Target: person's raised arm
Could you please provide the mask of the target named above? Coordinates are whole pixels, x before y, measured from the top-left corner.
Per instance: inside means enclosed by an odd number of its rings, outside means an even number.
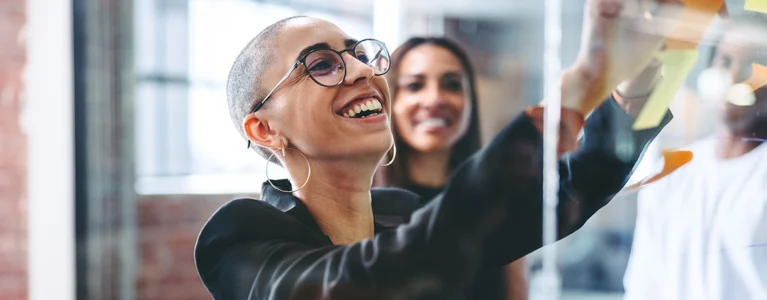
[[[285,232],[285,222],[292,222],[282,212],[262,202],[254,200],[237,200],[220,209],[208,222],[200,235],[195,255],[198,269],[202,279],[216,299],[344,299],[367,299],[404,297],[408,299],[430,295],[437,297],[454,294],[467,284],[486,259],[487,242],[489,235],[500,234],[512,241],[514,232],[504,232],[504,224],[516,202],[537,202],[516,200],[536,196],[540,193],[527,187],[540,186],[540,178],[533,162],[541,160],[540,135],[529,119],[523,115],[510,124],[491,146],[470,161],[461,166],[457,176],[453,176],[444,196],[416,212],[409,223],[394,230],[377,234],[374,238],[349,245],[321,247],[303,242],[308,238],[303,231]],[[489,194],[481,190],[484,184],[473,186],[475,179],[465,180],[464,175],[477,175],[513,179],[513,187]],[[498,181],[478,179],[492,185]],[[502,158],[493,165],[493,159],[501,154]],[[301,228],[300,224],[291,224],[296,228]],[[512,253],[502,254],[506,258]]]
[[[349,245],[324,246],[305,242],[310,239],[299,223],[286,226],[285,214],[263,202],[252,200],[238,200],[221,209],[206,225],[198,240],[195,255],[199,274],[216,299],[422,299],[427,295],[439,298],[457,294],[483,264],[504,265],[542,247],[542,200],[542,135],[527,112],[514,120],[486,147],[462,164],[451,176],[444,192],[429,204],[415,213],[409,223],[395,230],[379,233],[373,238]],[[644,147],[664,125],[617,138],[610,129],[630,127],[632,118],[613,100],[602,103],[613,87],[603,87],[621,74],[611,71],[608,78],[574,76],[580,82],[563,79],[563,107],[576,109],[575,113],[563,113],[563,119],[581,120],[592,109],[598,107],[586,123],[583,143],[577,151],[562,158],[559,168],[562,180],[560,187],[560,237],[564,237],[579,227],[614,195],[625,183]],[[573,83],[582,84],[581,89],[567,90]],[[631,143],[619,143],[622,138]]]
[[[574,65],[562,75],[562,106],[559,153],[570,152],[560,160],[559,217],[559,238],[564,237],[581,227],[597,210],[607,204],[610,199],[623,188],[648,144],[671,119],[671,115],[668,111],[660,124],[654,128],[636,131],[631,128],[635,118],[647,99],[638,94],[651,91],[659,76],[660,65],[653,57],[663,43],[663,36],[653,36],[631,29],[637,21],[625,15],[636,16],[641,14],[621,11],[625,8],[635,8],[622,1],[614,0],[588,0],[584,21],[584,31],[579,58]],[[516,215],[512,215],[509,232],[519,230],[513,235],[524,239],[515,241],[516,245],[504,245],[512,241],[500,239],[490,249],[501,251],[519,251],[525,253],[541,247],[542,231],[542,204],[537,202],[517,203]],[[528,109],[528,115],[542,132],[545,105]],[[580,117],[592,113],[585,125],[583,138],[578,147],[574,139],[580,129]],[[639,95],[633,98],[608,96],[620,81],[626,81],[618,90],[625,95]],[[504,179],[486,190],[496,190],[503,187]],[[540,199],[539,196],[523,198],[527,200]],[[610,5],[615,3],[628,5],[615,7]],[[540,191],[539,185],[528,187]],[[541,165],[530,169],[542,170]]]
[[[221,210],[229,213],[214,215],[201,234],[196,253],[196,257],[201,276],[217,299],[243,299],[249,296],[267,299],[285,299],[331,295],[333,299],[371,298],[375,295],[392,295],[403,296],[446,292],[461,287],[482,264],[491,261],[505,262],[516,259],[540,246],[539,235],[542,149],[540,130],[527,114],[523,114],[503,130],[487,148],[462,165],[450,180],[449,187],[441,198],[417,213],[409,224],[396,231],[379,234],[373,239],[350,245],[317,248],[297,241],[306,241],[301,232],[275,231],[282,213],[265,203],[251,200],[234,201]],[[504,249],[497,243],[488,243],[494,237],[513,243],[527,241],[511,251],[487,251],[493,247]],[[616,104],[609,102],[603,105],[615,112]],[[593,137],[589,140],[600,145],[600,139]],[[613,120],[614,114],[607,114],[606,119]],[[567,163],[563,162],[563,169],[568,170]],[[590,156],[599,160],[598,154]],[[577,119],[578,114],[569,114]]]

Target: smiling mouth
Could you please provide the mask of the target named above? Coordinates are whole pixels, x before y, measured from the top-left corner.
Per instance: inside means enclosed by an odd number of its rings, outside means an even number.
[[[434,128],[443,128],[448,126],[448,122],[446,119],[442,118],[431,118],[421,121],[419,125],[422,126]]]
[[[383,110],[382,105],[376,98],[371,98],[360,101],[356,101],[350,105],[344,108],[340,114],[344,117],[349,118],[365,118],[381,114]]]

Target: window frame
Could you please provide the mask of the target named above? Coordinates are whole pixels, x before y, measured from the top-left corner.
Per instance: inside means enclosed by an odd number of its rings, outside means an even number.
[[[192,115],[195,108],[195,92],[201,89],[225,95],[225,78],[217,71],[214,76],[199,76],[199,71],[195,70],[195,54],[194,45],[199,43],[192,34],[195,26],[194,5],[246,5],[259,6],[259,10],[267,9],[276,10],[285,9],[291,15],[308,15],[355,25],[369,23],[365,29],[348,28],[353,30],[373,33],[372,15],[361,15],[349,12],[340,7],[334,9],[289,1],[262,1],[234,0],[220,1],[210,4],[204,0],[180,0],[170,1],[136,0],[135,16],[153,16],[152,20],[136,19],[134,28],[136,72],[136,154],[137,176],[134,188],[139,195],[202,194],[259,194],[262,183],[266,180],[264,169],[266,161],[251,150],[235,148],[231,151],[243,151],[243,157],[248,154],[253,160],[245,160],[240,168],[224,166],[220,171],[215,165],[202,172],[200,160],[210,161],[210,156],[198,156],[192,132]],[[269,171],[283,176],[287,174],[273,169]]]

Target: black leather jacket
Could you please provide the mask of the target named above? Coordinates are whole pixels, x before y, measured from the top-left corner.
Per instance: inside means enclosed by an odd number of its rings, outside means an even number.
[[[225,204],[214,214],[201,231],[195,250],[195,260],[199,275],[214,299],[466,299],[468,286],[477,272],[484,267],[503,266],[542,247],[542,137],[527,115],[522,114],[498,134],[492,142],[465,162],[453,172],[443,192],[427,205],[413,212],[419,205],[418,195],[399,189],[373,189],[371,193],[376,224],[374,238],[347,245],[335,245],[323,234],[302,202],[290,194],[283,194],[265,183],[262,195],[263,201],[252,199],[238,199]],[[579,228],[624,186],[647,145],[672,118],[669,111],[660,127],[641,131],[630,130],[633,119],[611,99],[595,110],[585,123],[584,134],[578,151],[564,155],[559,162],[560,175],[558,216],[559,238],[563,238]],[[290,189],[288,181],[280,181],[283,188]]]

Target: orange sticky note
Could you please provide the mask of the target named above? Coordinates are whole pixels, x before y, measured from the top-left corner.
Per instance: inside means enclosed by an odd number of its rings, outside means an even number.
[[[664,64],[664,70],[662,79],[657,85],[655,89],[637,117],[632,128],[638,130],[653,128],[659,125],[663,118],[670,103],[683,82],[687,75],[694,65],[698,58],[698,52],[696,48],[691,50],[667,50],[660,53],[658,57]]]
[[[721,12],[725,6],[724,0],[682,0],[685,8],[678,19],[677,24],[673,29],[666,41],[666,49],[682,49],[687,50],[692,49],[696,49],[698,45],[705,33],[705,29],[713,21],[716,14]],[[683,39],[677,39],[672,37],[686,37]]]
[[[690,162],[693,158],[692,152],[683,150],[681,151],[664,151],[663,154],[664,163],[663,168],[658,174],[648,177],[624,189],[625,191],[629,191],[639,189],[647,185],[663,178],[667,176],[681,167]]]
[[[752,75],[743,83],[748,83],[751,87],[753,91],[767,84],[767,66],[759,64],[752,64]],[[767,2],[767,0],[763,1]]]
[[[746,0],[745,3],[745,10],[753,11],[763,13],[767,13],[767,0]]]

